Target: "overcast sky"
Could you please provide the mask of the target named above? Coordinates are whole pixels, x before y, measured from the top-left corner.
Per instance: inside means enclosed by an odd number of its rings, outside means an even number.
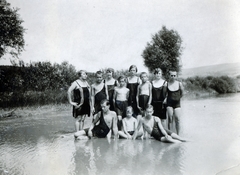
[[[27,29],[25,35],[26,46],[24,51],[20,57],[26,63],[38,61],[49,61],[59,63],[66,61],[75,66],[77,70],[84,69],[88,71],[96,71],[102,68],[111,67],[115,69],[127,69],[131,64],[135,64],[143,71],[147,70],[144,66],[143,59],[141,55],[147,43],[151,41],[151,36],[160,30],[164,24],[169,29],[173,29],[177,31],[183,40],[183,45],[184,49],[181,57],[184,68],[189,68],[217,64],[239,62],[240,49],[240,1],[236,0],[113,0],[48,0],[44,1],[40,0],[6,0],[14,7],[20,8],[19,13],[21,17],[24,21],[23,26]],[[8,64],[8,60],[1,59],[0,64]]]

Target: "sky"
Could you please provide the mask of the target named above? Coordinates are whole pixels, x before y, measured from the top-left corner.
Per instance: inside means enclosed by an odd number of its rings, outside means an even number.
[[[240,1],[236,0],[128,0],[67,0],[48,0],[43,2],[42,0],[7,0],[12,7],[19,8],[20,18],[24,20],[23,27],[27,30],[24,36],[26,44],[24,52],[20,55],[20,59],[27,63],[41,61],[49,61],[53,63],[61,63],[66,60],[78,70],[82,69],[93,72],[103,68],[111,67],[116,70],[127,69],[133,64],[137,65],[138,69],[145,72],[147,69],[144,65],[143,59],[141,55],[147,43],[151,41],[151,37],[165,26],[178,32],[182,39],[182,43],[183,49],[181,57],[183,68],[190,68],[218,64],[239,62],[240,49]],[[0,59],[0,65],[10,64],[9,59]]]

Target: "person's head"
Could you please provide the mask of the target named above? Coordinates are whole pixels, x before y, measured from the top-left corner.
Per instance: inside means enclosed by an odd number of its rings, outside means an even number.
[[[173,69],[170,69],[169,72],[169,78],[172,82],[173,81],[177,78],[177,71]]]
[[[96,77],[96,81],[99,83],[101,83],[103,79],[103,72],[101,71],[97,71],[95,75]]]
[[[143,83],[147,81],[148,80],[148,76],[146,72],[142,72],[140,75],[140,77]]]
[[[133,112],[133,108],[130,106],[129,105],[126,109],[126,117],[130,118],[131,116],[132,118]]]
[[[129,69],[130,76],[131,75],[135,75],[136,74],[138,70],[136,66],[137,65],[131,65]]]
[[[108,111],[110,107],[110,103],[109,100],[105,99],[103,99],[100,103],[102,111],[105,112],[107,112]]]
[[[152,105],[148,105],[145,112],[145,116],[147,117],[151,117],[153,113],[153,106]]]
[[[114,73],[114,69],[112,68],[108,68],[106,71],[107,77],[109,78],[113,77]]]
[[[125,85],[126,81],[124,76],[119,76],[118,80],[120,87],[123,87]]]
[[[88,79],[87,78],[87,74],[85,70],[80,70],[78,73],[79,78],[83,79],[84,80]]]
[[[160,68],[156,68],[154,71],[154,75],[156,79],[161,79],[162,77],[162,70]]]

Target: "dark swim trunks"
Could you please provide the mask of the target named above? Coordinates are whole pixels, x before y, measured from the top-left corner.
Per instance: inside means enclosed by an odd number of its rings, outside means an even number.
[[[128,105],[128,102],[126,101],[122,101],[116,100],[115,104],[116,108],[116,111],[117,115],[121,115],[123,119],[126,115],[126,109]]]
[[[180,83],[179,85],[179,89],[175,91],[173,91],[169,90],[168,85],[167,88],[167,94],[168,92],[167,101],[167,107],[178,108],[180,108],[181,107],[180,102],[181,96],[182,96],[180,88]]]
[[[155,120],[155,116],[154,118],[154,125],[152,131],[151,136],[157,140],[161,141],[161,138],[164,137],[165,137],[161,131],[158,126],[158,124]],[[169,130],[165,129],[165,130],[167,133],[167,134],[171,136],[171,135],[173,132]]]
[[[93,136],[96,137],[101,138],[105,138],[109,132],[110,130],[110,129],[107,125],[105,121],[103,115],[103,113],[102,110],[100,115],[99,121],[100,121],[98,125],[94,126],[94,128],[92,130]],[[88,134],[89,128],[85,129],[84,130],[87,136]]]
[[[147,95],[139,95],[139,107],[143,108],[142,109],[142,110],[146,110],[147,106],[148,106],[149,96]]]

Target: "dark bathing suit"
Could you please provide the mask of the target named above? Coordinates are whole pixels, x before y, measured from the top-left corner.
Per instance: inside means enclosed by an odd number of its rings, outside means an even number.
[[[162,86],[157,88],[153,86],[153,83],[152,86],[152,104],[154,111],[153,116],[156,116],[160,118],[161,119],[166,119],[166,105],[163,104],[163,102],[165,98],[164,94],[163,93],[163,85],[164,85],[166,81],[165,80]]]
[[[88,87],[81,87],[79,83],[76,80],[77,85],[83,89],[83,96],[84,100],[82,105],[81,107],[76,109],[75,105],[74,107],[73,105],[73,117],[75,118],[80,115],[85,115],[86,113],[89,117],[90,115],[90,106],[89,102],[90,94]],[[82,97],[80,95],[80,90],[77,88],[76,87],[73,91],[73,99],[74,97],[73,101],[78,103],[79,105]]]
[[[101,138],[105,138],[109,132],[110,130],[110,129],[107,125],[105,121],[103,116],[103,112],[101,110],[100,114],[101,112],[100,116],[101,115],[99,119],[99,121],[100,121],[98,125],[94,126],[94,128],[92,130],[93,136],[96,137]],[[88,132],[89,128],[85,129],[84,130],[87,136],[88,134]]]
[[[167,95],[168,93],[167,102],[167,106],[171,107],[175,109],[176,108],[180,108],[181,104],[180,106],[180,99],[182,95],[182,93],[180,87],[180,81],[179,83],[179,89],[175,91],[172,91],[168,89],[168,85],[167,88]]]
[[[100,104],[103,99],[106,99],[107,95],[106,97],[105,83],[105,81],[102,89],[102,90],[97,93],[94,98],[95,98],[95,102],[94,106],[95,110],[94,114],[95,114],[102,110],[101,107],[101,105]]]
[[[143,108],[142,109],[142,110],[146,110],[148,104],[149,98],[149,96],[147,95],[139,95],[139,107]]]
[[[153,137],[157,140],[161,141],[161,138],[164,137],[165,137],[161,131],[158,126],[158,124],[155,120],[155,116],[154,118],[154,124],[151,135]],[[171,135],[173,132],[169,130],[165,129],[165,130],[167,133],[167,134],[171,136]]]
[[[137,89],[139,84],[138,82],[134,83],[131,83],[127,82],[127,87],[129,90],[129,94],[128,105],[131,106],[132,106],[133,110],[133,114],[134,112],[133,116],[136,117],[138,115],[139,111],[138,107],[137,109],[136,97],[137,93]]]
[[[117,82],[116,79],[113,85],[107,85],[108,89],[109,100],[110,104],[110,110],[114,111],[113,99],[114,89],[117,85]]]

